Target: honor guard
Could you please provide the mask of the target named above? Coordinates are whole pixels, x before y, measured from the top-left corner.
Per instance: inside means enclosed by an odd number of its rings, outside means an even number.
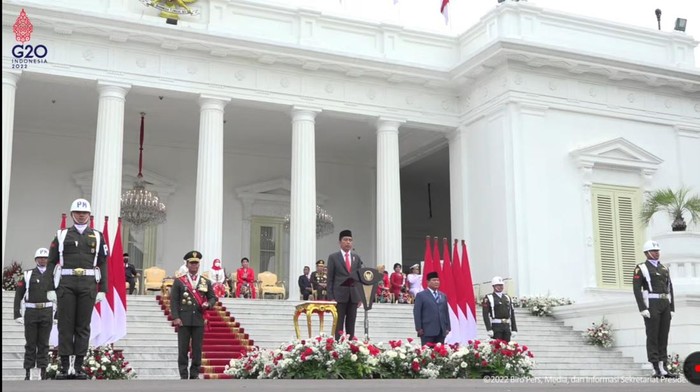
[[[76,199],[71,206],[71,218],[75,224],[69,228],[58,231],[50,246],[47,269],[53,273],[52,289],[47,294],[48,300],[58,302],[58,349],[61,367],[56,378],[61,379],[71,378],[86,379],[87,377],[83,369],[83,361],[88,349],[90,334],[90,322],[95,303],[104,299],[107,286],[107,245],[102,233],[89,227],[91,209],[88,201],[84,199]],[[71,367],[70,358],[74,354],[74,363]]]
[[[482,301],[484,323],[486,327],[488,336],[494,339],[499,339],[509,341],[517,336],[517,328],[513,304],[511,299],[507,294],[503,293],[504,285],[503,279],[499,276],[495,276],[492,280],[493,293],[486,295]]]
[[[42,380],[46,379],[46,368],[48,364],[49,338],[53,323],[53,303],[47,299],[47,292],[53,288],[53,278],[51,273],[47,273],[47,266],[49,250],[45,248],[39,248],[35,253],[36,268],[24,272],[23,278],[17,285],[14,303],[14,317],[16,322],[24,325],[25,341],[24,368],[26,372],[25,380],[30,380],[30,370],[36,366],[40,369],[40,375]],[[19,312],[23,301],[24,316]]]
[[[643,263],[637,265],[634,270],[633,281],[633,290],[640,313],[644,321],[646,333],[646,346],[648,361],[652,364],[654,371],[653,377],[658,378],[664,377],[669,378],[679,377],[668,372],[667,355],[667,346],[671,320],[674,313],[674,300],[673,289],[669,269],[659,261],[660,255],[660,245],[655,241],[647,241],[642,247],[647,260]]]

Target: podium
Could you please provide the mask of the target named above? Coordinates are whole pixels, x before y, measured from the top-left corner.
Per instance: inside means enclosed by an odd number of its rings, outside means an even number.
[[[299,318],[302,314],[306,314],[307,325],[309,337],[310,339],[312,336],[312,314],[318,314],[319,318],[319,333],[323,332],[324,322],[324,313],[331,313],[333,320],[332,326],[330,334],[333,334],[337,325],[338,319],[336,305],[336,301],[306,301],[296,306],[293,320],[297,339],[301,339],[301,333],[299,325]]]

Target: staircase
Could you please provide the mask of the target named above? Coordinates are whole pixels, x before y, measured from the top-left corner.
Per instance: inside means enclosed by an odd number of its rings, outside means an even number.
[[[212,312],[211,331],[205,337],[202,373],[205,378],[223,378],[222,371],[230,359],[237,356],[253,343],[262,348],[274,348],[295,337],[293,318],[296,301],[225,299]],[[549,317],[535,317],[520,309],[516,309],[519,331],[517,341],[528,346],[534,352],[536,364],[533,376],[647,376],[651,373],[615,349],[602,349],[584,344],[580,333]],[[177,360],[177,338],[159,303],[154,296],[128,296],[128,335],[115,346],[124,350],[124,355],[135,370],[139,379],[178,379]],[[411,305],[395,304],[375,304],[369,315],[369,336],[376,342],[415,337]],[[15,292],[3,292],[2,337],[3,380],[20,380],[25,375],[22,366],[24,347],[23,327],[12,320],[12,304]],[[359,308],[355,334],[362,337],[364,312]],[[487,336],[478,310],[479,339],[485,340]],[[303,338],[307,335],[305,315],[298,319]],[[318,333],[318,315],[312,317],[313,335]],[[331,317],[327,313],[324,332],[330,335]],[[235,317],[235,321],[228,313],[228,308]],[[222,348],[222,341],[229,345]],[[246,327],[244,334],[241,325]]]
[[[221,302],[217,302],[213,309],[206,311],[207,326],[205,329],[202,348],[202,364],[200,371],[204,379],[227,379],[231,377],[223,373],[232,358],[239,358],[252,348],[253,343],[240,325]],[[169,297],[163,298],[157,295],[156,299],[168,320],[172,320]]]

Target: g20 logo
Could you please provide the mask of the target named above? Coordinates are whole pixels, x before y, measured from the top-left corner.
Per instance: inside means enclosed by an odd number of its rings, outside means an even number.
[[[48,53],[46,46],[41,44],[37,45],[28,45],[19,44],[12,47],[12,54],[15,58],[22,59],[42,59],[46,57]]]

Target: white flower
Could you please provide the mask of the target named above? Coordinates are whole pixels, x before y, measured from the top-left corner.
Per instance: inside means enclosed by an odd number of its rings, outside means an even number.
[[[352,354],[350,357],[351,361],[355,362],[356,360],[357,362],[358,356],[356,354]]]
[[[463,368],[467,368],[467,366],[468,366],[466,362],[462,361],[460,364],[460,367]]]

